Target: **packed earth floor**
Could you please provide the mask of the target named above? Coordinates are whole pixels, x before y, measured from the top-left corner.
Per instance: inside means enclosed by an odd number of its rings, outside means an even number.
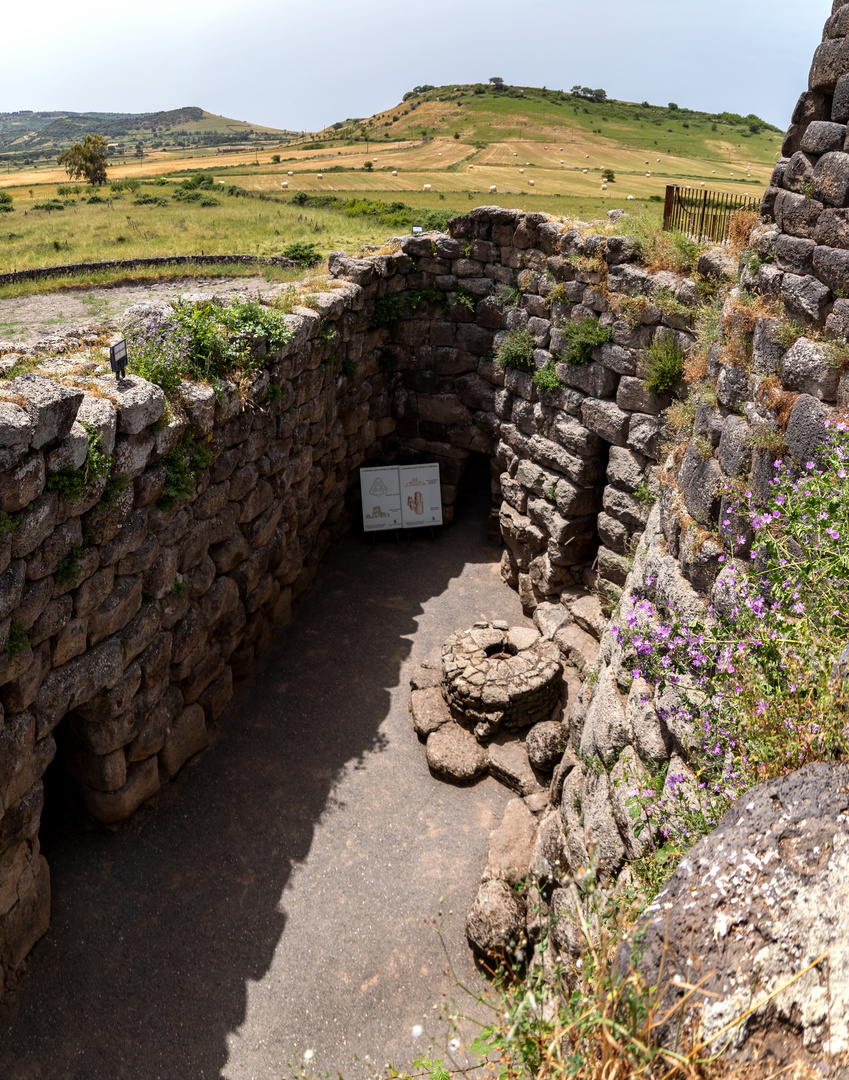
[[[424,921],[445,912],[443,938],[460,975],[480,987],[463,932],[463,919],[480,881],[490,831],[500,822],[510,792],[490,777],[465,790],[432,778],[408,716],[409,680],[416,665],[454,631],[483,618],[523,624],[519,599],[500,579],[497,549],[485,541],[489,478],[487,472],[458,505],[458,520],[431,540],[424,529],[398,546],[390,533],[372,543],[352,533],[325,560],[316,586],[243,683],[216,728],[210,748],[129,823],[115,832],[94,830],[75,815],[57,813],[58,792],[52,795],[53,824],[42,833],[53,882],[52,926],[27,961],[26,975],[0,1006],[0,1075],[6,1080],[263,1080],[293,1076],[310,1049],[310,1072],[361,1078],[391,1062],[403,1069],[426,1049],[427,1034],[413,1041],[415,1024],[437,1035],[434,1006],[450,986],[440,939]]]

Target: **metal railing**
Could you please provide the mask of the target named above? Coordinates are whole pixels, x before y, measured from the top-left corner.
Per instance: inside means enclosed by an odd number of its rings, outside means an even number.
[[[698,242],[711,241],[718,243],[728,241],[731,217],[739,210],[760,210],[760,198],[746,195],[738,195],[715,191],[694,189],[672,185],[667,185],[663,229],[668,230],[678,230]]]

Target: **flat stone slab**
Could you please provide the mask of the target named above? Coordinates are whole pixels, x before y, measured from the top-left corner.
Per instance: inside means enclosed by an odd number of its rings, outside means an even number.
[[[443,726],[452,721],[451,714],[438,685],[425,688],[414,690],[411,696],[411,712],[414,729],[419,736],[426,738]]]
[[[441,685],[441,671],[426,667],[422,663],[415,671],[411,679],[411,687],[413,691],[422,690],[438,687]]]
[[[439,727],[428,736],[426,751],[428,764],[432,770],[440,776],[459,781],[470,781],[476,779],[486,771],[488,764],[487,754],[471,734],[458,724],[452,722]]]
[[[598,655],[600,647],[597,640],[574,623],[560,628],[555,634],[554,639],[565,661],[571,664],[581,672],[585,673],[592,668]]]
[[[524,796],[544,790],[530,763],[525,745],[517,740],[493,742],[488,748],[487,753],[489,770],[491,775]]]
[[[512,884],[519,883],[527,876],[537,830],[537,819],[521,798],[514,798],[507,804],[501,824],[490,834],[488,846],[488,859],[482,880],[502,880]]]

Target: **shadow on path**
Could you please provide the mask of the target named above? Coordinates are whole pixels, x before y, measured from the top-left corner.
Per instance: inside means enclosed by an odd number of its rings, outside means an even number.
[[[352,535],[327,556],[315,591],[300,605],[293,625],[278,634],[220,722],[212,746],[127,826],[113,835],[69,822],[45,844],[53,878],[53,920],[18,989],[0,1004],[0,1075],[6,1080],[183,1080],[243,1076],[255,1080],[292,1075],[288,1054],[314,1048],[316,1068],[362,1076],[353,1055],[408,1065],[416,1050],[408,1034],[445,988],[441,947],[422,919],[455,907],[445,929],[450,950],[469,969],[461,921],[480,876],[488,831],[498,819],[508,794],[490,779],[468,790],[440,785],[430,776],[406,711],[411,667],[455,629],[484,615],[522,621],[517,597],[499,581],[497,551],[484,542],[486,507],[478,498],[435,541],[416,534],[408,547],[385,535],[375,545]]]

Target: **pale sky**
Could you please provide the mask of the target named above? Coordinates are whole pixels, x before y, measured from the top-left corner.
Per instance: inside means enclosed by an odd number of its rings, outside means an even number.
[[[498,75],[508,83],[568,90],[574,84],[604,88],[611,97],[714,111],[754,112],[781,128],[787,127],[794,102],[806,86],[810,63],[832,0],[571,0],[506,3],[502,0],[253,0],[106,0],[34,0],[4,6],[0,58],[0,109],[147,112],[195,104],[214,113],[273,127],[314,130],[346,117],[364,117],[394,105],[413,85],[482,81]]]

